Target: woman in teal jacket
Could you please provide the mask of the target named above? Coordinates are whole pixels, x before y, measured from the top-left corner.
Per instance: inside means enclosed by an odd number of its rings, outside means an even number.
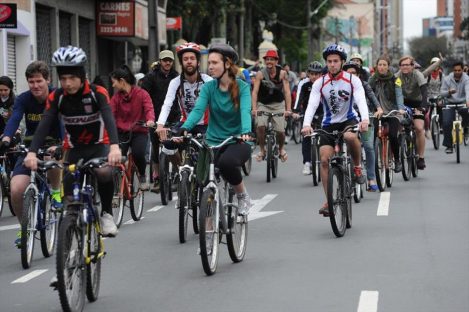
[[[194,108],[179,131],[189,131],[194,127],[203,115],[208,104],[209,110],[209,120],[206,135],[206,142],[212,146],[218,145],[230,136],[241,136],[244,141],[250,141],[251,123],[251,103],[250,86],[245,82],[236,78],[238,71],[236,64],[239,58],[235,50],[227,44],[215,44],[210,47],[208,61],[210,75],[215,79],[204,84]],[[250,198],[244,185],[240,168],[251,156],[251,148],[249,144],[230,144],[220,150],[217,154],[216,165],[225,179],[232,185],[237,195],[240,214],[247,215],[252,204]]]

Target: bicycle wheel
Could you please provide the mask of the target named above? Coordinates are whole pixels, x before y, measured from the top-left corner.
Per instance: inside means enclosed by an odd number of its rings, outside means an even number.
[[[272,161],[271,169],[272,171],[272,177],[275,178],[277,177],[278,173],[278,168],[279,150],[277,144],[274,148],[272,155],[271,161]]]
[[[460,163],[460,143],[461,145],[460,138],[460,134],[461,130],[459,124],[456,124],[455,127],[455,139],[456,157],[456,162],[459,163]]]
[[[123,220],[125,201],[126,203],[125,195],[124,184],[123,186],[122,181],[124,174],[120,169],[116,168],[113,171],[114,191],[112,205],[113,218],[117,228],[120,228]]]
[[[203,192],[203,187],[198,187],[196,182],[194,180],[192,183],[192,195],[191,197],[192,201],[191,206],[192,204],[192,219],[193,229],[195,234],[199,234],[199,230],[198,221],[199,223],[198,216],[199,202],[202,196]]]
[[[463,127],[463,140],[464,146],[467,146],[469,142],[469,127],[465,127],[464,129]]]
[[[86,295],[89,301],[92,302],[96,301],[98,298],[100,286],[101,268],[101,261],[104,254],[102,250],[101,238],[96,223],[87,224],[87,236],[85,240],[87,244],[87,249],[88,253],[86,256]]]
[[[0,216],[2,215],[3,209],[5,205],[5,203],[4,203],[6,198],[5,195],[5,189],[3,179],[3,177],[0,177]],[[3,176],[3,173],[2,174]]]
[[[22,265],[24,269],[28,269],[31,265],[33,255],[37,222],[37,205],[35,197],[35,190],[31,188],[25,193],[23,201],[23,209],[21,227],[21,259]]]
[[[271,180],[271,169],[273,162],[272,163],[273,154],[273,150],[272,141],[270,137],[270,135],[268,135],[267,138],[267,152],[266,156],[267,168],[267,182],[270,182]]]
[[[300,123],[296,120],[292,122],[292,136],[295,143],[298,144],[302,142],[301,127]]]
[[[311,147],[311,168],[313,184],[315,186],[317,186],[319,181],[318,177],[319,175],[319,169],[318,162],[319,156],[317,153],[317,141],[314,137],[312,140]]]
[[[389,140],[387,140],[386,143],[387,162],[388,164],[386,170],[386,183],[387,187],[391,188],[392,186],[394,170],[394,167],[393,154],[391,149]]]
[[[56,263],[58,292],[63,311],[82,311],[85,303],[85,285],[86,269],[83,262],[84,243],[84,239],[81,227],[77,224],[80,222],[76,214],[67,214],[62,219],[59,228],[59,232],[57,244],[57,258]],[[67,207],[70,209],[80,209],[80,207]]]
[[[40,235],[41,247],[44,257],[50,257],[53,253],[55,246],[58,227],[58,220],[56,211],[52,211],[50,198],[47,194],[43,194],[45,195],[41,202],[41,207],[40,211],[41,217],[40,219],[42,223],[40,227]]]
[[[411,146],[411,150],[412,158],[411,156],[412,164],[411,169],[412,175],[414,178],[418,176],[418,172],[417,161],[418,157],[416,141],[416,137],[415,132],[412,132],[411,135],[411,142],[412,142]]]
[[[167,155],[163,153],[160,153],[159,166],[159,172],[160,190],[160,194],[162,205],[167,205],[169,201],[169,192],[171,191],[169,188],[168,182],[169,168],[169,161]]]
[[[229,230],[227,234],[227,242],[229,254],[232,261],[236,263],[242,261],[245,255],[247,242],[248,217],[238,215],[238,206],[232,205],[234,193],[232,189],[230,189],[228,200],[227,204],[229,204],[227,211],[228,227]]]
[[[215,192],[211,189],[207,189],[202,196],[199,215],[199,233],[200,253],[202,264],[204,271],[207,275],[211,275],[215,273],[217,267],[219,246],[219,199],[215,199]]]
[[[402,166],[402,173],[403,179],[408,182],[411,176],[411,153],[409,148],[410,144],[410,140],[408,136],[409,135],[400,135],[400,159]]]
[[[189,175],[189,171],[183,171],[181,174],[181,178],[180,182],[178,186],[178,198],[179,220],[179,239],[180,243],[185,243],[187,239],[187,233],[189,214],[189,210],[191,207],[191,197]]]
[[[346,220],[346,228],[348,229],[352,227],[352,201],[350,192],[351,190],[351,182],[349,178],[347,178],[345,182],[346,184],[344,192],[345,192],[345,199],[347,215]],[[360,184],[358,185],[361,190],[362,185],[364,184]],[[351,177],[350,174],[349,177]]]
[[[131,179],[130,184],[131,182],[131,195],[132,199],[130,201],[130,210],[131,216],[134,221],[139,221],[141,218],[143,213],[144,199],[144,193],[141,189],[139,180],[138,173],[135,166],[132,171]]]
[[[378,137],[375,144],[375,173],[378,187],[380,191],[381,192],[385,191],[386,187],[386,183],[385,179],[386,171],[383,156],[383,151],[382,142]]]
[[[347,210],[347,206],[343,181],[342,171],[337,167],[331,167],[329,170],[329,174],[327,190],[327,198],[329,214],[330,221],[332,229],[334,233],[337,237],[341,237],[345,234],[346,228]]]
[[[433,117],[431,121],[431,134],[433,145],[435,150],[438,150],[440,145],[440,128],[438,120],[438,115],[437,115]]]

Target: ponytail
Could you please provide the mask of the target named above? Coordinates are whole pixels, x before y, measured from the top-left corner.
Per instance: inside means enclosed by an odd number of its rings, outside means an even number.
[[[228,58],[227,61],[230,65],[229,69],[227,71],[228,75],[232,80],[232,82],[229,87],[228,90],[230,94],[234,107],[235,111],[238,111],[240,106],[240,97],[239,99],[240,91],[239,86],[237,82],[236,78],[238,74],[239,70],[238,66],[232,63],[231,59]]]
[[[117,80],[122,79],[123,79],[129,84],[133,86],[136,85],[136,79],[131,70],[126,64],[123,65],[112,72],[110,73],[110,77]]]

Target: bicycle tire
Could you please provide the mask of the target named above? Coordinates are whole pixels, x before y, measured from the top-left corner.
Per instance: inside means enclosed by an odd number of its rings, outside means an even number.
[[[244,258],[246,250],[247,240],[248,218],[247,216],[242,216],[238,215],[238,206],[232,205],[233,201],[234,192],[230,190],[228,198],[228,205],[227,214],[228,228],[229,230],[226,236],[229,255],[232,261],[236,263],[241,262]]]
[[[440,145],[440,128],[438,120],[438,116],[434,116],[431,121],[431,134],[433,145],[435,150],[438,150]]]
[[[381,192],[385,191],[386,187],[385,174],[385,168],[384,164],[383,155],[382,144],[381,139],[377,138],[375,145],[375,172],[377,184],[380,191]]]
[[[292,133],[293,139],[296,144],[298,144],[302,142],[301,127],[300,123],[299,122],[295,120],[292,125]]]
[[[271,140],[270,136],[271,135],[267,136],[267,152],[266,156],[267,168],[267,179],[266,179],[268,183],[271,182],[271,170],[273,154],[272,140]]]
[[[189,214],[189,210],[191,206],[191,197],[189,176],[189,172],[183,171],[181,174],[181,178],[180,182],[178,186],[178,199],[179,221],[178,231],[179,233],[179,239],[180,243],[185,243],[187,239],[187,235]]]
[[[314,138],[313,137],[311,144],[311,169],[313,184],[314,186],[318,186],[319,179],[318,178],[319,172],[317,163],[319,155],[317,155],[317,146],[316,148],[317,140]]]
[[[390,146],[390,142],[388,139],[386,142],[387,159],[388,165],[386,169],[386,186],[389,188],[393,187],[392,186],[394,174],[394,167],[393,154]]]
[[[402,166],[402,174],[403,178],[405,181],[409,181],[411,177],[411,163],[409,145],[409,139],[408,135],[404,134],[405,135],[400,135],[400,159]]]
[[[124,173],[120,170],[116,168],[113,170],[114,190],[112,205],[113,218],[117,228],[120,228],[123,220],[125,201],[126,203],[125,194],[126,190],[122,184],[122,180],[124,175]]]
[[[59,232],[57,244],[56,266],[57,274],[57,285],[60,301],[63,311],[69,312],[76,311],[82,311],[85,303],[85,296],[86,268],[84,265],[83,253],[84,241],[81,228],[77,225],[77,214],[70,213],[62,217],[59,228]],[[72,209],[73,207],[67,207]]]
[[[455,138],[456,158],[456,162],[459,163],[460,163],[460,143],[461,145],[460,138],[460,134],[461,128],[460,130],[459,124],[456,124],[455,129]]]
[[[170,192],[169,187],[167,183],[168,179],[167,177],[169,173],[169,163],[166,154],[162,153],[160,153],[159,166],[159,172],[160,192],[160,196],[162,204],[163,205],[167,205],[169,201],[168,192]]]
[[[26,269],[30,268],[32,261],[34,250],[35,236],[37,221],[37,207],[35,199],[35,190],[31,188],[25,193],[23,201],[23,209],[21,225],[21,257],[22,267]]]
[[[0,177],[0,216],[2,215],[3,209],[5,205],[5,198],[6,200],[5,193],[6,193],[5,190],[3,179],[3,177]]]
[[[465,128],[466,132],[465,133],[463,128],[463,140],[464,146],[467,146],[469,143],[469,127],[467,127]]]
[[[56,239],[57,235],[58,225],[57,213],[51,209],[51,203],[50,198],[47,193],[41,202],[41,208],[40,210],[42,223],[40,227],[40,233],[41,249],[44,257],[50,257],[53,253],[55,247]]]
[[[199,228],[198,221],[199,223],[198,217],[198,213],[200,200],[202,196],[203,191],[203,187],[198,187],[195,181],[193,181],[192,186],[193,191],[193,195],[191,196],[192,200],[192,219],[193,229],[195,234],[199,234]]]
[[[342,172],[338,167],[331,167],[329,170],[329,174],[327,190],[327,198],[329,214],[330,221],[332,229],[334,233],[337,237],[341,237],[345,234],[346,228],[347,211],[343,181]]]
[[[349,178],[345,179],[346,186],[344,192],[345,192],[346,208],[347,215],[346,216],[346,228],[348,229],[352,227],[352,209],[351,182]],[[360,189],[363,184],[358,184],[358,185]],[[351,177],[351,175],[348,176]]]
[[[361,184],[351,181],[350,180],[351,185],[351,189],[355,203],[359,203],[360,202],[362,197],[361,194]],[[353,179],[352,176],[353,171],[352,167],[352,163],[350,160],[348,163],[348,170],[350,173],[349,175],[351,179]],[[364,168],[363,161],[361,164],[362,168]]]
[[[272,177],[275,178],[277,177],[278,173],[278,168],[279,152],[277,144],[274,148],[272,155],[271,161],[272,161],[271,169],[272,171]]]
[[[130,182],[132,187],[131,188],[131,195],[132,199],[130,201],[130,210],[131,216],[134,221],[138,221],[141,220],[143,212],[144,202],[144,192],[141,190],[139,180],[138,173],[136,169],[137,168],[133,168]]]
[[[14,210],[12,205],[12,201],[10,192],[8,192],[7,197],[8,206],[11,214],[13,215],[11,216],[16,216],[16,214]]]
[[[208,189],[203,192],[200,206],[199,219],[199,240],[201,261],[204,272],[209,276],[214,274],[217,268],[219,248],[219,208],[218,210],[219,199],[215,199],[215,193],[213,189]]]
[[[102,254],[101,246],[101,238],[99,232],[95,223],[87,224],[87,236],[85,240],[87,245],[87,249],[89,252],[89,261],[86,261],[86,296],[90,302],[95,302],[98,298],[100,286]]]
[[[411,161],[412,159],[412,164],[411,169],[412,175],[415,179],[418,175],[417,159],[418,159],[416,140],[416,134],[413,132],[411,136],[412,147],[411,151],[412,155]]]

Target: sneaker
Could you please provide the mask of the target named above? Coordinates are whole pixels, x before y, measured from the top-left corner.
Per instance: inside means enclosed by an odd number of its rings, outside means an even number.
[[[371,184],[369,185],[367,190],[370,192],[375,192],[379,191],[379,188],[377,184]]]
[[[114,237],[117,235],[118,231],[117,227],[115,223],[112,215],[106,212],[105,211],[101,217],[101,231],[103,236],[108,237]]]
[[[362,172],[362,168],[359,166],[355,166],[354,169],[355,182],[359,184],[364,184],[366,181],[366,177],[364,176]]]
[[[426,166],[424,158],[419,158],[417,161],[417,167],[419,170],[423,170],[427,167]]]
[[[160,191],[160,186],[158,177],[154,179],[154,182],[152,187],[150,191],[155,193],[159,193]]]
[[[17,230],[16,238],[14,242],[15,246],[19,249],[21,249],[21,241],[22,233],[20,229],[18,232]]]
[[[319,214],[322,214],[324,217],[328,217],[329,216],[328,203],[326,203],[328,202],[324,203],[322,207],[319,210]]]
[[[311,175],[311,164],[310,162],[306,162],[304,165],[303,169],[302,171],[303,175]]]
[[[238,214],[243,216],[247,216],[252,205],[250,197],[248,193],[240,193],[242,194],[237,194],[238,204],[239,209],[238,210]]]
[[[145,191],[147,191],[149,189],[149,185],[146,180],[146,177],[144,176],[140,176],[139,178],[140,186],[140,190]]]
[[[401,172],[402,170],[402,165],[400,161],[398,160],[397,159],[394,163],[394,172],[397,173]]]
[[[58,280],[56,275],[54,276],[53,276],[50,282],[49,286],[52,288],[54,289],[52,290],[57,290],[58,288]]]
[[[62,199],[60,192],[61,191],[52,191],[51,196],[51,206],[53,210],[62,210],[63,206]]]
[[[452,154],[453,152],[453,148],[452,147],[448,147],[445,149],[445,153],[448,154]]]

